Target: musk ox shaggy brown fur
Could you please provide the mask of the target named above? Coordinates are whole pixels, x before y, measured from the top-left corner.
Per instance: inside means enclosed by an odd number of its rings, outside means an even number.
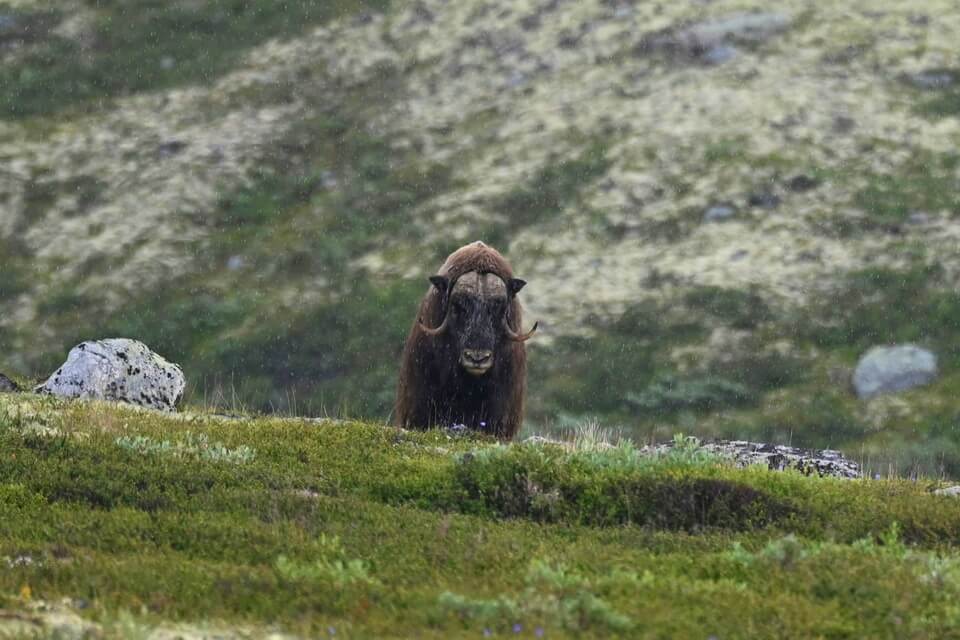
[[[437,274],[430,278],[430,288],[420,303],[419,312],[407,338],[403,354],[394,415],[396,424],[405,428],[425,428],[462,424],[471,429],[491,434],[502,439],[511,439],[521,427],[526,387],[526,354],[524,342],[536,331],[536,324],[528,333],[521,333],[521,307],[516,296],[526,283],[514,277],[510,264],[498,251],[478,241],[460,248],[449,256]]]

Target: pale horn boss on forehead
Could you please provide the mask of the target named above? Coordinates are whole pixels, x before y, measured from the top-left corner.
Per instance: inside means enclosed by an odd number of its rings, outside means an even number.
[[[527,333],[521,331],[521,309],[517,295],[527,282],[514,277],[510,265],[500,253],[480,241],[459,249],[449,256],[437,274],[430,278],[431,286],[421,302],[418,316],[407,339],[402,361],[394,417],[398,425],[409,428],[462,425],[509,440],[519,429],[522,421],[525,391],[526,353],[524,343],[536,332],[536,323]]]

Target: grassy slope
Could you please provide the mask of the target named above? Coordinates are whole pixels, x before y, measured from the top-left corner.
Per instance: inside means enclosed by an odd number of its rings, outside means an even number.
[[[256,636],[278,628],[294,634],[358,637],[480,637],[486,628],[499,635],[605,637],[614,631],[638,637],[952,637],[959,622],[960,559],[954,546],[960,532],[960,512],[951,498],[932,496],[928,484],[902,481],[848,482],[728,468],[690,448],[657,462],[635,457],[628,446],[600,453],[586,446],[573,453],[549,446],[513,445],[508,448],[442,433],[407,433],[373,424],[274,419],[235,421],[200,415],[170,417],[112,406],[3,395],[0,400],[0,555],[9,567],[0,573],[0,592],[6,609],[27,611],[35,601],[67,601],[115,638],[175,623],[243,630]]]
[[[956,135],[957,70],[941,69],[952,80],[929,90],[916,87],[907,76],[932,64],[955,22],[918,19],[891,3],[883,16],[866,4],[834,21],[829,3],[809,7],[787,34],[740,56],[734,65],[709,68],[638,56],[631,49],[647,30],[734,13],[752,3],[715,3],[708,12],[677,8],[653,21],[644,13],[616,20],[604,2],[541,19],[532,31],[524,11],[476,12],[381,2],[138,1],[0,5],[1,12],[31,26],[25,42],[0,33],[0,112],[7,121],[3,153],[23,177],[10,188],[16,226],[0,242],[5,274],[0,283],[0,371],[38,376],[51,371],[78,340],[117,334],[139,338],[186,367],[191,399],[259,409],[383,419],[389,412],[398,354],[428,270],[465,237],[496,241],[535,275],[523,296],[568,296],[540,318],[552,343],[532,342],[529,419],[535,430],[567,426],[593,416],[639,440],[668,437],[674,431],[841,448],[877,469],[960,475],[957,308],[952,246],[940,251],[959,212],[956,152],[941,150]],[[161,284],[104,283],[150,236],[111,256],[97,211],[130,189],[118,165],[100,163],[114,148],[100,149],[98,121],[134,109],[125,153],[139,173],[165,166],[209,141],[172,115],[186,91],[209,92],[196,114],[235,110],[244,116],[213,136],[217,145],[265,106],[300,104],[285,128],[267,136],[255,169],[217,190],[211,202],[180,201],[179,174],[161,174],[175,211],[159,226],[185,229],[157,260]],[[823,90],[849,99],[848,86],[882,90],[882,101],[858,95],[849,107],[878,104],[876,113],[855,112],[852,135],[811,124],[783,138],[772,129],[740,132],[737,123],[657,109],[658,96],[738,108],[733,86],[742,78],[759,122],[784,122]],[[936,349],[943,377],[929,388],[866,404],[853,399],[848,380],[859,355],[873,344],[911,340]],[[532,92],[483,83],[511,75],[491,61],[464,59],[491,26],[516,32],[520,42],[564,71],[530,75]],[[783,265],[827,264],[815,282],[822,295],[799,307],[782,308],[768,290]],[[52,218],[78,227],[70,242],[91,247],[79,267],[36,255],[39,229],[59,228]],[[683,261],[631,261],[613,277],[605,262],[636,250],[669,249],[695,237],[724,261],[699,264],[700,247]],[[561,48],[555,31],[567,20],[619,34]],[[579,250],[556,260],[554,249],[531,242],[530,235],[558,236],[585,227]],[[454,117],[460,67],[477,72],[476,106]],[[727,226],[702,224],[703,208],[727,199],[739,207],[737,222]],[[570,121],[558,126],[553,101],[580,87],[604,100],[569,98]],[[756,237],[741,260],[726,259],[728,228]],[[771,190],[783,199],[778,211],[748,206],[748,192]],[[790,88],[763,80],[794,58],[802,59]],[[180,173],[191,176],[231,162],[199,153]],[[239,69],[260,78],[229,90],[210,86]],[[394,269],[365,269],[354,261],[385,247],[380,262],[398,261]],[[566,323],[611,286],[622,287],[584,319]],[[876,246],[874,262],[834,252],[834,248]],[[781,245],[805,250],[750,262],[764,247]],[[716,275],[748,262],[751,285]],[[372,72],[363,63],[394,47],[399,53]],[[162,97],[163,108],[138,110],[132,97]],[[901,52],[883,33],[894,28],[910,46]],[[567,280],[596,272],[571,298]],[[907,223],[916,211],[930,214],[933,226]],[[853,40],[859,43],[838,59],[830,47]],[[74,160],[56,144],[63,138],[81,150]],[[436,24],[444,36],[420,34],[419,23]],[[851,78],[843,87],[827,84],[836,72]],[[664,118],[664,140],[646,124]],[[684,92],[686,84],[701,87],[707,99]],[[310,36],[311,29],[333,22],[330,33]],[[807,187],[789,187],[798,174],[807,177]],[[366,11],[386,19],[353,19]],[[36,316],[18,315],[35,303]]]

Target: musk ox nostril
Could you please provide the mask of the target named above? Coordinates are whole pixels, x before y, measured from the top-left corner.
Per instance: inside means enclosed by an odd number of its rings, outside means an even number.
[[[483,366],[487,364],[491,361],[493,354],[491,350],[479,350],[465,349],[463,352],[463,360],[467,363],[476,366]]]

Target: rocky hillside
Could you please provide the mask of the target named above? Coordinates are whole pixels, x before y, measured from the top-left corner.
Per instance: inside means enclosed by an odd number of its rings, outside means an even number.
[[[29,377],[48,373],[80,339],[122,335],[139,338],[185,367],[191,402],[258,409],[384,417],[389,413],[397,355],[427,277],[458,244],[481,237],[506,252],[529,285],[521,296],[543,333],[531,356],[530,428],[555,429],[595,416],[644,440],[677,431],[839,447],[877,467],[960,473],[958,294],[960,215],[960,12],[951,2],[823,1],[686,3],[535,0],[273,2],[266,0],[56,0],[0,2],[0,371]],[[937,378],[922,389],[860,401],[849,386],[857,359],[874,345],[910,342],[937,355]]]

